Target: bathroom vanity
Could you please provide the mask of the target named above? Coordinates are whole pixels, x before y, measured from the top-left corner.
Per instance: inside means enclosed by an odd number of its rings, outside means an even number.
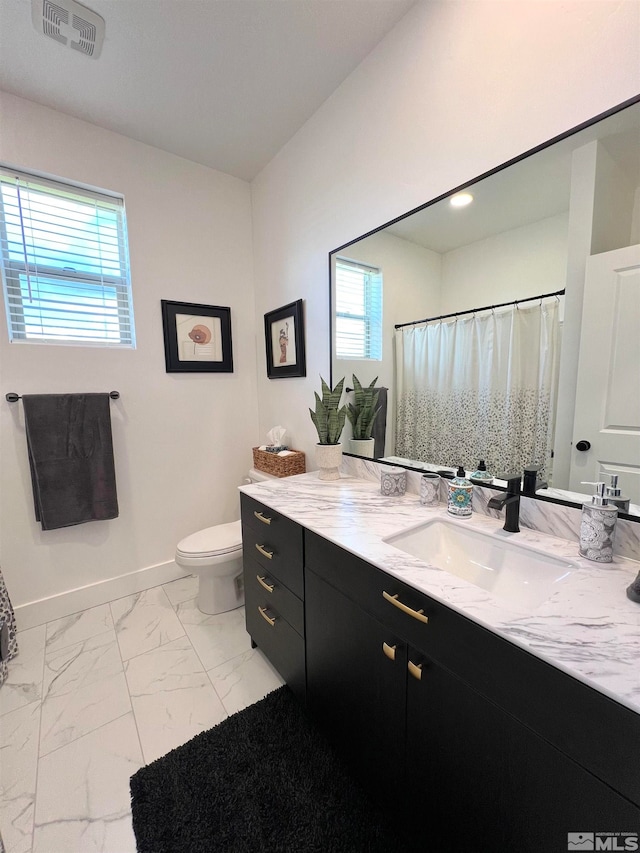
[[[566,851],[568,832],[640,833],[640,608],[625,598],[625,588],[638,570],[630,560],[604,566],[577,559],[577,544],[525,530],[517,535],[526,546],[570,562],[572,567],[539,602],[507,600],[409,554],[386,540],[428,520],[447,519],[444,510],[425,510],[414,495],[385,499],[374,483],[348,478],[326,484],[310,474],[241,489],[247,628],[253,640],[275,665],[374,796],[398,809],[398,820],[411,820],[428,849],[490,851]],[[510,544],[498,521],[477,517],[454,523]],[[629,850],[621,834],[610,849]]]

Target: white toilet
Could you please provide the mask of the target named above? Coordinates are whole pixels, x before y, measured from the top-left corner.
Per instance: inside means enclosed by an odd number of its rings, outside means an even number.
[[[174,562],[199,578],[197,605],[201,612],[212,615],[232,610],[243,605],[244,599],[241,522],[239,521],[213,526],[189,535],[178,543]],[[247,482],[259,482],[274,478],[270,475],[251,469]]]

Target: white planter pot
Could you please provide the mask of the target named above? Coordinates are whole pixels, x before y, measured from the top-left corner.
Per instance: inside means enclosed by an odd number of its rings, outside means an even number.
[[[322,480],[335,480],[340,479],[339,469],[342,459],[342,443],[335,445],[326,445],[316,444],[316,462],[319,468],[318,478]]]
[[[350,441],[350,452],[356,455],[367,458],[373,458],[375,441],[373,438],[365,439],[352,439]]]

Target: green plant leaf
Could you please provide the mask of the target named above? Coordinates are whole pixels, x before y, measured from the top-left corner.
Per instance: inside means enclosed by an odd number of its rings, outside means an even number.
[[[348,416],[353,428],[353,439],[370,439],[375,419],[381,407],[377,407],[379,395],[379,391],[374,390],[378,377],[374,378],[365,389],[355,374],[352,376],[355,396],[354,404],[349,404]]]
[[[336,430],[334,436],[334,441],[331,443],[337,444],[339,443],[342,432],[344,428],[346,416],[346,407],[344,406],[339,409],[337,413],[338,421]]]
[[[338,408],[342,394],[344,377],[338,382],[334,389],[330,388],[321,376],[322,398],[315,391],[315,411],[309,409],[311,417],[317,431],[320,444],[338,444],[344,424],[346,415],[346,407]]]

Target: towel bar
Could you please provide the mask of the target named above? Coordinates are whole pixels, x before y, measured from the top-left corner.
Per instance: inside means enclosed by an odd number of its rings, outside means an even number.
[[[5,395],[6,401],[12,403],[17,402],[22,396],[14,392],[10,392]],[[119,391],[111,391],[108,396],[112,399],[119,399],[120,395]]]

